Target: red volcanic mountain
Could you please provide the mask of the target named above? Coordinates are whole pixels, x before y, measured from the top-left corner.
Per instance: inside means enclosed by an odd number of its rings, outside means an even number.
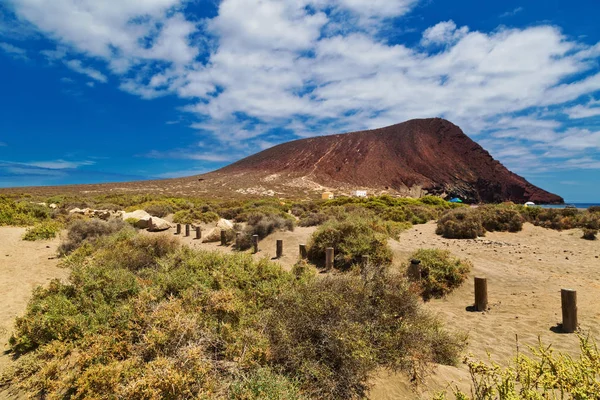
[[[1,189],[0,193],[16,192],[39,194],[72,193],[87,194],[126,193],[141,192],[203,197],[226,198],[243,196],[316,197],[326,189],[340,195],[358,189],[367,189],[370,194],[385,193],[416,197],[430,194],[461,198],[471,203],[512,201],[518,203],[529,201],[540,203],[564,203],[562,198],[532,185],[523,178],[511,172],[462,132],[460,128],[446,120],[436,118],[412,120],[381,129],[310,138],[288,142],[260,152],[214,172],[190,177],[138,182],[10,189]]]
[[[452,197],[460,197],[471,202],[495,202],[510,201],[521,203],[528,201],[539,203],[563,203],[562,198],[537,187],[507,169],[478,144],[465,135],[459,127],[444,119],[417,119],[380,129],[304,139],[281,144],[246,158],[212,173],[201,175],[200,179],[221,181],[225,185],[242,181],[253,182],[264,189],[273,186],[308,187],[316,189],[322,187],[346,190],[364,188],[417,196],[427,193]]]

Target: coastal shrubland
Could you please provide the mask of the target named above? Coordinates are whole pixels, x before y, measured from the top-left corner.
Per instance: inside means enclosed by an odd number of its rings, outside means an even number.
[[[446,238],[453,239],[474,239],[485,234],[485,230],[483,226],[483,221],[480,213],[470,209],[458,209],[446,213],[438,220],[437,225],[436,233]]]
[[[420,261],[421,274],[421,278],[417,285],[420,287],[420,293],[424,300],[443,297],[450,293],[455,289],[461,286],[473,266],[471,261],[464,259],[460,259],[451,255],[450,251],[437,249],[420,249],[411,255],[410,259],[416,259]],[[406,264],[405,269],[407,268],[408,264]]]
[[[55,238],[62,228],[63,226],[62,224],[56,221],[51,220],[47,220],[38,223],[33,226],[28,228],[23,236],[23,240],[33,241],[40,240],[45,240]]]
[[[531,356],[519,351],[510,366],[502,366],[490,359],[487,363],[475,360],[469,357],[465,358],[464,363],[468,366],[472,380],[471,385],[471,393],[465,393],[457,388],[453,390],[453,397],[457,400],[527,399],[597,399],[600,392],[600,353],[594,340],[580,336],[580,355],[577,359],[568,354],[554,351],[551,346],[546,346],[540,341],[537,347],[530,347]],[[442,393],[435,396],[435,400],[447,400],[447,395]]]
[[[308,245],[308,258],[317,265],[322,265],[325,259],[326,248],[333,247],[335,251],[334,268],[345,270],[358,263],[363,255],[369,255],[371,263],[381,266],[386,266],[392,263],[392,253],[387,241],[390,236],[387,225],[380,220],[359,215],[350,215],[343,220],[333,219],[320,226],[312,236]]]
[[[249,249],[252,245],[252,235],[258,235],[259,239],[263,239],[269,235],[276,231],[294,231],[295,221],[290,216],[282,216],[279,214],[266,214],[258,213],[256,214],[252,214],[247,217],[247,223],[241,232],[240,236],[237,240],[237,244],[238,250],[244,250]]]
[[[403,371],[418,381],[431,363],[455,364],[464,341],[445,330],[438,320],[422,307],[418,298],[402,277],[383,273],[366,282],[353,273],[321,278],[300,264],[291,273],[266,260],[255,261],[248,253],[228,255],[191,249],[168,235],[143,235],[124,225],[119,229],[109,223],[98,225],[92,220],[74,223],[69,255],[64,261],[72,270],[68,283],[54,280],[45,288],[37,288],[24,316],[17,319],[9,345],[17,363],[0,378],[0,386],[16,386],[35,397],[107,398],[322,399],[349,399],[365,397],[369,377],[379,368]]]

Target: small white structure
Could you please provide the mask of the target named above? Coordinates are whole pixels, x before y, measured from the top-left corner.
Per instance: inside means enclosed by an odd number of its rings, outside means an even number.
[[[327,200],[334,199],[334,194],[331,192],[323,192],[322,194],[322,198],[323,200]]]
[[[535,203],[533,202],[527,202],[523,205],[525,205],[525,207],[535,206]]]
[[[367,196],[367,191],[365,190],[355,190],[357,191],[353,191],[352,194],[355,197],[361,197],[366,198]]]

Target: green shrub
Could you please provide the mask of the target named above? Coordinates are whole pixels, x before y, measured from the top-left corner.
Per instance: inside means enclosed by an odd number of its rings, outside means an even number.
[[[72,274],[68,283],[53,280],[47,289],[37,289],[24,316],[18,318],[10,342],[13,355],[20,355],[15,368],[3,375],[0,384],[24,390],[33,398],[147,398],[348,399],[364,396],[370,375],[382,368],[405,371],[417,380],[430,362],[454,363],[462,346],[461,341],[444,330],[438,321],[421,308],[420,302],[402,279],[381,274],[366,283],[353,274],[323,279],[315,277],[312,269],[300,266],[292,273],[266,260],[256,261],[248,254],[225,255],[215,252],[198,251],[178,244],[172,236],[137,234],[134,230],[125,228],[109,236],[99,236],[92,242],[88,241],[69,257]]]
[[[49,220],[47,221],[41,222],[27,229],[27,230],[23,237],[23,240],[31,241],[51,239],[56,237],[57,233],[62,229],[62,225],[55,221]]]
[[[591,206],[588,208],[588,212],[593,213],[600,213],[600,206]]]
[[[182,210],[175,213],[173,217],[173,222],[177,223],[186,224],[191,224],[199,222],[206,223],[210,223],[218,221],[220,218],[218,214],[214,212],[210,211],[205,212],[201,210]]]
[[[418,299],[403,281],[384,275],[379,279],[366,284],[357,276],[346,274],[313,280],[295,290],[281,293],[266,324],[266,331],[271,343],[272,362],[287,375],[296,377],[309,398],[320,399],[343,399],[364,398],[368,389],[367,382],[373,371],[379,367],[405,371],[417,380],[426,364],[433,362],[445,364],[455,364],[462,343],[456,337],[443,331],[440,325],[420,308]]]
[[[477,209],[477,212],[481,214],[482,224],[485,229],[490,232],[498,231],[499,232],[517,232],[522,231],[524,219],[518,210],[502,206],[482,206]]]
[[[446,250],[432,249],[420,249],[411,255],[410,259],[416,259],[421,261],[421,279],[419,283],[421,290],[421,296],[426,300],[433,298],[440,298],[445,296],[457,288],[463,283],[473,266],[471,262],[467,260],[462,260],[451,255],[450,251]]]
[[[457,388],[454,392],[455,400],[522,399],[571,399],[575,400],[592,399],[597,399],[600,392],[600,353],[596,344],[593,340],[580,337],[580,357],[574,357],[565,353],[555,353],[551,346],[542,345],[541,340],[537,347],[530,347],[531,356],[519,351],[512,364],[507,367],[502,366],[490,359],[488,363],[477,361],[467,357],[464,362],[469,368],[472,381],[471,394],[464,393]],[[436,396],[434,400],[443,400],[447,398],[443,392]]]
[[[320,227],[312,236],[308,245],[308,258],[317,265],[324,265],[326,248],[334,247],[334,267],[340,269],[346,269],[359,262],[362,255],[369,255],[372,263],[383,266],[391,265],[392,253],[387,243],[388,235],[382,232],[383,228],[379,225],[379,230],[375,229],[375,221],[354,216],[343,221],[331,220]]]
[[[174,211],[173,207],[170,204],[166,203],[155,203],[153,204],[147,205],[144,209],[146,212],[153,216],[160,218],[162,218],[168,215],[173,213]]]
[[[21,201],[17,202],[11,199],[4,197],[0,197],[0,226],[6,225],[17,226],[30,226],[50,218],[50,209],[44,206],[26,201]]]
[[[482,224],[482,219],[479,213],[470,209],[457,209],[448,212],[441,217],[438,222],[437,225],[436,233],[446,238],[455,239],[473,239],[479,236],[485,236],[485,230]]]
[[[260,241],[275,231],[294,231],[294,222],[291,218],[286,218],[276,215],[252,214],[248,216],[248,221],[246,226],[242,232],[240,237],[237,242],[239,250],[244,250],[250,248],[252,245],[252,235],[258,235]]]
[[[596,240],[596,237],[598,233],[598,230],[596,229],[583,229],[583,234],[582,238],[588,240]]]
[[[306,227],[322,225],[324,223],[331,217],[323,213],[319,212],[311,212],[302,216],[297,224],[300,226]]]
[[[92,219],[88,220],[76,220],[67,227],[67,231],[66,240],[59,246],[58,251],[60,255],[67,255],[73,251],[86,241],[93,241],[99,237],[109,235],[121,230],[128,226],[128,223],[120,220],[103,221],[98,219]]]

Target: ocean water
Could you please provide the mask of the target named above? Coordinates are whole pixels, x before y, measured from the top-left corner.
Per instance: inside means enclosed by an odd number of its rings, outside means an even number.
[[[559,205],[541,205],[542,208],[555,208],[560,209],[564,208],[569,205],[572,205],[579,209],[586,209],[592,206],[600,206],[600,203],[573,203],[565,202],[565,204]]]

